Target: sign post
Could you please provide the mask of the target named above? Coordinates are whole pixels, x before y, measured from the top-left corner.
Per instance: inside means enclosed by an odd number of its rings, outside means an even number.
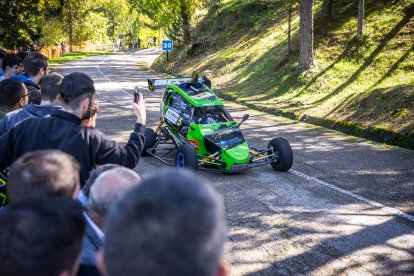
[[[167,51],[167,63],[169,60],[169,55],[168,57],[169,51],[173,50],[173,41],[171,40],[163,40],[162,43],[162,50]]]

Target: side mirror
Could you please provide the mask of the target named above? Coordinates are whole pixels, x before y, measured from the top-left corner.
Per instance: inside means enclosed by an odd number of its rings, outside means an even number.
[[[242,120],[239,124],[239,126],[245,121],[249,118],[249,114],[244,114],[242,118]]]

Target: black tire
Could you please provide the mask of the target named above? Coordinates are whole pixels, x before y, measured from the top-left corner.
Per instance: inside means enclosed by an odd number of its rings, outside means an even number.
[[[177,168],[186,168],[194,170],[197,168],[197,162],[198,164],[197,155],[194,147],[188,144],[183,144],[178,147],[175,158],[175,164]]]
[[[279,137],[271,140],[268,145],[269,148],[274,150],[275,154],[279,156],[278,157],[276,161],[270,163],[274,170],[283,172],[287,171],[292,167],[293,161],[293,153],[291,147],[289,143],[285,138]]]
[[[149,128],[146,128],[144,133],[145,139],[144,147],[142,155],[148,156],[147,149],[151,148],[155,145],[156,141],[156,135],[153,129]]]

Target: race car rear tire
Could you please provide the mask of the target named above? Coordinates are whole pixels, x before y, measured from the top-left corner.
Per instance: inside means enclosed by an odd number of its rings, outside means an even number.
[[[149,128],[146,128],[144,133],[145,139],[144,147],[142,155],[148,156],[147,149],[151,148],[155,145],[156,141],[156,135],[153,129]]]
[[[276,161],[270,163],[274,170],[279,171],[283,171],[281,172],[287,171],[292,167],[293,161],[293,153],[291,147],[289,143],[286,139],[282,137],[278,137],[271,140],[268,145],[269,148],[274,150],[275,154],[279,156],[278,157]]]
[[[177,168],[186,168],[191,169],[193,170],[197,168],[197,163],[198,163],[197,159],[197,155],[195,149],[192,145],[187,144],[183,144],[178,147],[175,158],[175,164]]]

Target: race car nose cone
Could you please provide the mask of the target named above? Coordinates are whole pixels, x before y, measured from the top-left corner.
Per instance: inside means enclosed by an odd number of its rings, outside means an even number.
[[[244,143],[242,144],[237,146],[229,149],[223,149],[223,159],[225,159],[227,164],[231,163],[234,164],[234,163],[241,164],[247,164],[249,161],[249,153],[248,146]]]

